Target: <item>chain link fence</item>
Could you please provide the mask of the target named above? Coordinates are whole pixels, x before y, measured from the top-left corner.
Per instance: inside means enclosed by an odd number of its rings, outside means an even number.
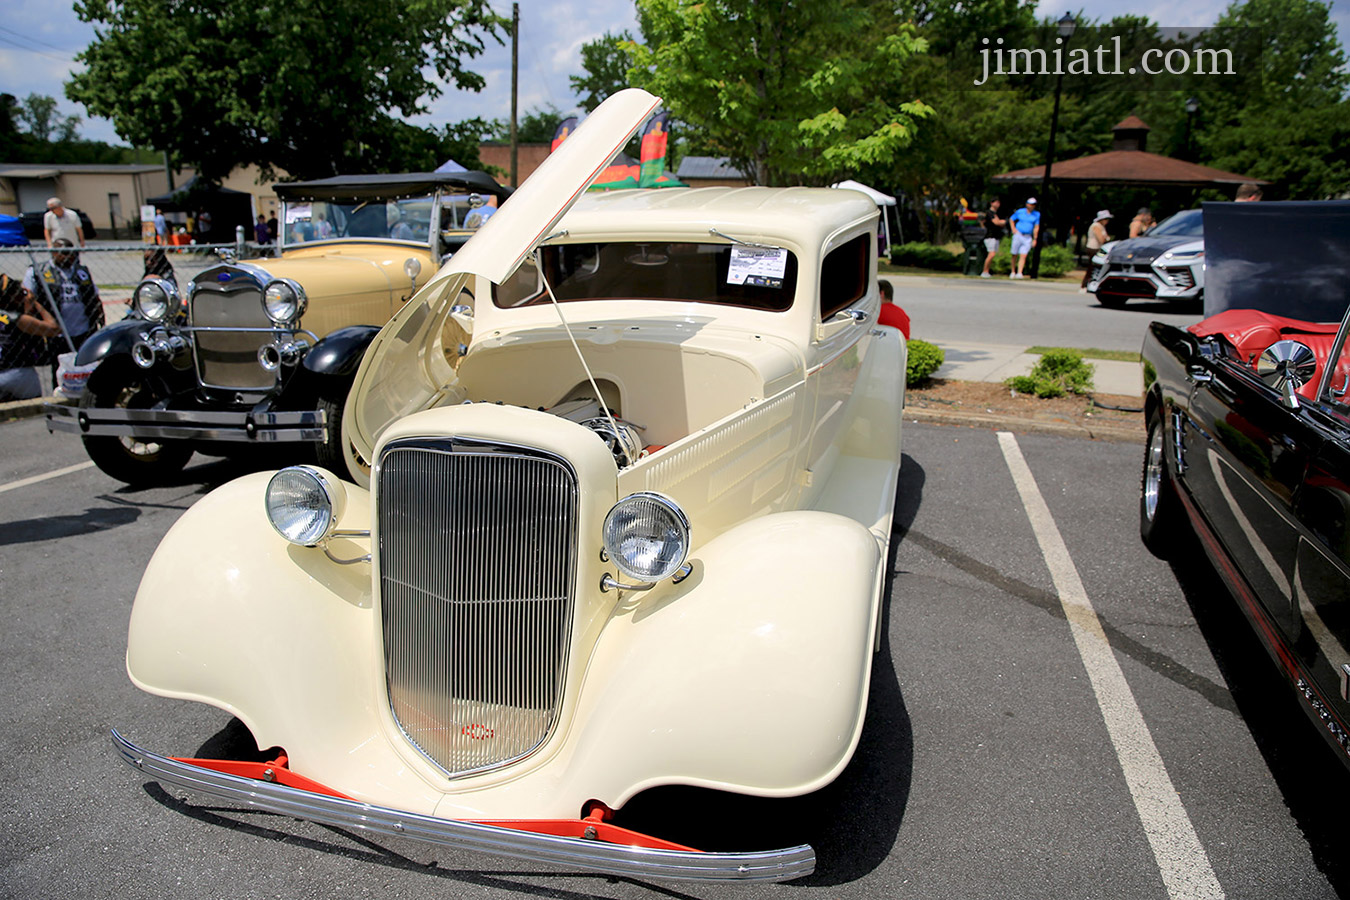
[[[0,303],[0,402],[31,397],[35,374],[41,397],[53,396],[58,355],[74,350],[72,338],[81,336],[83,321],[66,322],[66,318],[91,319],[99,309],[106,325],[121,319],[129,312],[132,292],[146,274],[154,252],[161,250],[172,271],[172,278],[183,292],[195,275],[228,257],[247,259],[271,255],[273,246],[242,242],[225,244],[160,246],[141,244],[97,244],[78,249],[77,267],[58,266],[55,279],[42,278],[44,268],[53,262],[53,251],[45,247],[0,247]],[[78,273],[78,266],[87,271],[92,289]],[[60,332],[54,337],[45,336],[53,324]],[[63,293],[67,315],[63,315]],[[31,306],[35,300],[42,309]]]

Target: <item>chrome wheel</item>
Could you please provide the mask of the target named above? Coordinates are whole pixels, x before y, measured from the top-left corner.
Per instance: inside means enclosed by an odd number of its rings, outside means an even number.
[[[1145,463],[1142,488],[1142,496],[1144,515],[1151,523],[1156,517],[1165,466],[1163,430],[1160,424],[1150,431]]]

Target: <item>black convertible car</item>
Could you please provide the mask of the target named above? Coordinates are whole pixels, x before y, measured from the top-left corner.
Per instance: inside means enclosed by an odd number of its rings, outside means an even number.
[[[1148,433],[1141,485],[1140,528],[1144,543],[1159,557],[1175,551],[1178,529],[1191,527],[1268,650],[1344,762],[1350,765],[1350,385],[1349,313],[1350,285],[1350,202],[1207,204],[1204,208],[1209,277],[1205,320],[1185,330],[1153,322],[1143,345]]]

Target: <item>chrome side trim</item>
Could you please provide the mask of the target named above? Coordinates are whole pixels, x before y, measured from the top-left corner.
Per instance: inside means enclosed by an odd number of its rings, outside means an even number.
[[[64,431],[90,436],[132,436],[145,439],[178,439],[266,443],[322,441],[326,434],[326,415],[324,411],[247,412],[105,408],[84,409],[56,404],[44,406],[49,432]]]
[[[803,877],[815,871],[815,853],[809,845],[762,851],[734,853],[659,850],[540,834],[465,821],[445,819],[321,795],[277,784],[213,771],[154,754],[134,745],[113,729],[110,738],[122,759],[154,780],[252,809],[262,810],[331,826],[408,839],[475,852],[612,875],[694,882],[777,882]]]

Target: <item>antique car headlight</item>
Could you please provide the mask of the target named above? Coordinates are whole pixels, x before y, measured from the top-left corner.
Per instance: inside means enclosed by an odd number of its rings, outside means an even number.
[[[305,310],[307,303],[307,297],[302,287],[292,279],[279,279],[268,284],[264,290],[263,305],[266,314],[271,321],[279,325],[289,325],[298,320]]]
[[[163,322],[176,314],[179,300],[176,290],[169,282],[157,277],[151,277],[143,280],[136,288],[133,294],[133,307],[140,317],[153,322]]]
[[[321,544],[331,535],[345,507],[346,492],[341,482],[330,471],[314,466],[300,465],[282,469],[273,476],[266,489],[265,503],[268,519],[276,531],[289,542],[310,548]]]
[[[637,492],[622,499],[608,512],[603,527],[603,545],[610,558],[622,573],[630,578],[646,583],[658,581],[674,575],[685,562],[690,546],[690,527],[688,519],[678,505],[668,497],[654,492]]]

